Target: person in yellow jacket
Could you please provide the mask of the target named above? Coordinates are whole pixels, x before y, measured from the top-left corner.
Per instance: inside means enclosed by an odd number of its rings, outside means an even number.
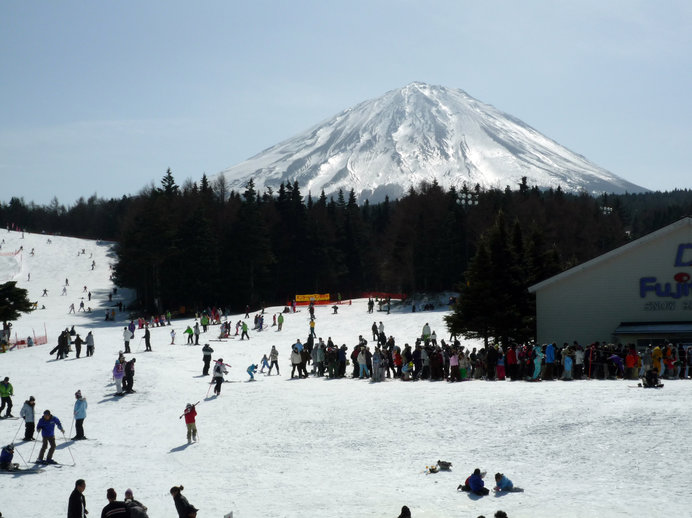
[[[652,367],[658,372],[660,377],[662,374],[662,369],[663,365],[662,360],[663,353],[658,345],[652,350]]]

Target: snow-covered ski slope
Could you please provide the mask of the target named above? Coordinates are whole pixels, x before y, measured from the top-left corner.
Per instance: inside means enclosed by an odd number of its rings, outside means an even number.
[[[152,518],[176,515],[168,489],[183,483],[185,496],[200,510],[199,518],[220,518],[232,509],[235,517],[395,517],[406,503],[415,518],[491,516],[501,508],[512,518],[687,516],[692,502],[689,492],[692,416],[692,381],[667,381],[663,390],[632,389],[633,381],[592,381],[524,383],[472,381],[458,384],[390,381],[378,384],[357,380],[290,380],[289,345],[308,334],[308,311],[287,315],[283,331],[250,332],[251,340],[209,341],[217,336],[217,327],[202,336],[232,368],[219,398],[206,398],[210,378],[202,378],[201,347],[183,345],[182,331],[193,320],[175,320],[176,345],[170,345],[170,327],[152,329],[153,352],[145,353],[139,330],[131,344],[136,363],[135,394],[116,399],[110,372],[122,343],[123,314],[116,323],[103,321],[103,312],[108,304],[110,247],[90,241],[50,236],[1,231],[4,252],[24,246],[23,256],[0,261],[0,280],[16,279],[43,308],[13,323],[19,337],[47,328],[49,344],[0,355],[0,377],[9,376],[15,391],[13,415],[18,415],[24,400],[36,396],[38,414],[49,408],[71,433],[74,392],[79,388],[90,404],[84,430],[89,440],[66,443],[60,435],[54,459],[66,465],[36,473],[3,476],[0,482],[0,511],[9,518],[65,517],[68,498],[77,478],[85,478],[89,516],[98,516],[106,502],[106,489],[113,486],[121,499],[126,488],[133,489],[135,498],[147,505]],[[372,321],[382,322],[399,344],[412,343],[426,321],[444,338],[443,311],[367,313],[365,300],[358,300],[333,315],[329,307],[317,307],[316,333],[352,347],[360,333],[370,341]],[[455,490],[476,466],[488,472],[487,483],[500,470],[526,492],[473,499]],[[47,353],[56,343],[58,330],[74,325],[83,337],[91,329],[97,342],[94,357],[57,361]],[[246,366],[258,362],[273,344],[280,350],[281,375],[247,383]],[[186,403],[198,402],[199,443],[188,446],[182,413]],[[22,421],[1,420],[0,444],[22,437]],[[67,315],[70,302],[78,306],[84,284],[92,293],[92,314]],[[40,445],[19,442],[15,461],[35,459]],[[424,468],[440,459],[453,462],[452,471],[426,475]],[[280,308],[266,308],[267,323]],[[67,296],[60,295],[66,277],[70,283]],[[233,323],[245,315],[231,315]]]

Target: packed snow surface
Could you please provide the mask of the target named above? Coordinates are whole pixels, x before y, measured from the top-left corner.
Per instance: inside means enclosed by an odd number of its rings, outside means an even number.
[[[152,352],[144,352],[139,329],[131,345],[136,362],[135,393],[117,399],[110,371],[123,344],[122,333],[128,313],[118,313],[116,323],[103,320],[106,308],[131,294],[120,290],[110,303],[109,265],[114,261],[110,244],[62,237],[3,231],[2,253],[23,247],[21,254],[0,258],[0,281],[16,280],[42,308],[14,322],[12,337],[48,333],[49,344],[0,354],[0,379],[9,376],[15,392],[13,414],[17,416],[24,400],[33,394],[38,416],[47,408],[62,421],[67,434],[59,434],[55,457],[62,467],[46,466],[45,471],[0,475],[0,511],[9,518],[46,518],[66,515],[68,498],[76,479],[85,478],[89,515],[97,518],[106,502],[106,488],[115,487],[121,500],[127,487],[148,507],[150,518],[176,515],[169,488],[183,483],[188,500],[200,509],[199,518],[220,518],[231,511],[237,517],[397,517],[402,505],[410,506],[414,518],[491,516],[500,508],[512,518],[569,517],[690,516],[689,482],[691,472],[692,381],[667,381],[662,390],[642,390],[633,381],[515,382],[470,381],[461,383],[387,381],[375,384],[365,380],[290,379],[289,349],[296,339],[305,340],[309,331],[307,310],[287,315],[282,332],[271,326],[272,317],[284,307],[266,307],[267,331],[250,331],[250,340],[217,341],[218,326],[212,327],[199,342],[212,344],[215,356],[232,365],[220,397],[210,397],[209,377],[202,377],[202,346],[187,346],[181,332],[193,319],[174,320],[172,326],[152,329]],[[329,307],[316,308],[316,335],[353,347],[360,333],[371,342],[371,323],[381,321],[399,345],[413,342],[426,322],[443,338],[446,307],[413,314],[407,306],[368,315],[365,300],[355,300],[334,315]],[[455,490],[477,466],[487,472],[486,485],[491,486],[494,472],[502,472],[526,492],[476,498]],[[94,357],[56,361],[48,352],[56,345],[58,332],[73,325],[83,337],[92,329],[97,344]],[[279,348],[281,373],[248,382],[247,367],[269,352],[272,344]],[[84,441],[70,441],[74,392],[79,389],[89,402]],[[187,403],[197,403],[199,442],[188,445],[182,413]],[[0,444],[23,438],[22,420],[1,420]],[[40,444],[17,442],[16,462],[35,461]],[[68,314],[69,305],[87,297],[84,286],[92,293],[91,313]],[[452,472],[424,473],[438,459],[453,462]],[[234,314],[227,318],[252,322],[252,318]],[[66,295],[61,295],[66,278],[70,280]],[[171,346],[170,329],[178,332]]]

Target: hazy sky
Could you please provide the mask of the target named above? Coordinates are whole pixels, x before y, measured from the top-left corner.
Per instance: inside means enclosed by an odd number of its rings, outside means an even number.
[[[16,195],[43,205],[56,196],[65,206],[94,194],[107,198],[136,193],[151,182],[158,183],[169,166],[179,184],[221,171],[358,103],[415,81],[459,89],[520,119],[561,144],[634,183],[656,190],[692,187],[692,4],[689,0],[477,1],[302,0],[237,2],[229,0],[185,1],[32,1],[0,3],[0,174],[3,202]]]

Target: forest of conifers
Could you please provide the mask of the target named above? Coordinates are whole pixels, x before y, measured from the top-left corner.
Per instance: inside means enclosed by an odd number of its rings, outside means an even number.
[[[692,190],[594,196],[564,193],[561,189],[542,191],[525,183],[503,190],[483,190],[477,187],[446,191],[434,183],[410,190],[403,198],[376,204],[360,203],[352,192],[332,197],[305,195],[297,183],[283,185],[275,192],[257,192],[251,182],[242,193],[228,190],[224,181],[177,184],[169,169],[158,187],[149,187],[138,194],[117,199],[88,198],[66,208],[56,200],[44,207],[16,198],[0,205],[0,222],[30,231],[116,241],[115,276],[117,284],[136,289],[141,307],[152,310],[185,307],[191,309],[219,305],[233,309],[285,303],[299,293],[339,293],[345,299],[370,291],[404,293],[434,292],[468,287],[477,271],[465,270],[480,249],[489,267],[481,269],[502,277],[498,262],[510,260],[522,285],[512,288],[519,292],[529,285],[692,214]],[[493,252],[489,229],[506,242]]]

